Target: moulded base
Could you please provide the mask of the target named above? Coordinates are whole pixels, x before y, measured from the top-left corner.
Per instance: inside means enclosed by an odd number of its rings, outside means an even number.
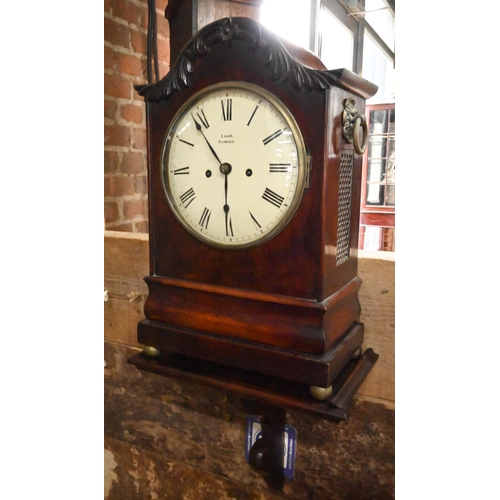
[[[149,287],[149,295],[144,308],[146,317],[152,322],[171,326],[177,328],[206,333],[304,353],[323,355],[339,341],[353,323],[359,318],[360,308],[357,294],[362,281],[356,277],[339,290],[321,302],[300,298],[230,288],[167,278],[155,277],[148,277],[144,279]]]

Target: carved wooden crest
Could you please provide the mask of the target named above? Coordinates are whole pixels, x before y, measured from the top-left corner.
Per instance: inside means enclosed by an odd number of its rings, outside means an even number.
[[[263,63],[269,67],[269,75],[271,79],[290,82],[296,89],[323,90],[335,86],[352,90],[351,86],[354,82],[358,95],[360,83],[366,83],[370,88],[368,92],[372,93],[371,88],[373,84],[344,69],[336,70],[319,70],[310,68],[299,63],[289,52],[278,37],[258,22],[249,18],[237,17],[218,20],[204,27],[193,37],[180,54],[170,72],[160,81],[149,85],[135,86],[138,93],[148,101],[156,101],[168,98],[172,91],[190,86],[189,78],[194,70],[194,60],[205,55],[214,46],[218,44],[230,45],[235,40],[240,40],[247,44],[252,50],[264,51]]]

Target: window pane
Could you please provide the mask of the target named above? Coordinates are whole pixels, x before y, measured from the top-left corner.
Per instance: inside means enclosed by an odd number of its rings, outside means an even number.
[[[390,132],[395,130],[395,115],[394,110],[384,109],[369,110],[369,126],[370,134],[368,142],[368,150],[366,179],[367,183],[366,188],[366,206],[395,206],[395,136]]]
[[[353,58],[353,33],[349,30],[340,22],[336,18],[331,12],[324,8],[320,12],[320,35],[321,39],[320,58],[328,69],[337,69],[344,68],[352,70]]]
[[[381,143],[382,139],[379,137],[369,136],[368,145],[368,158],[378,157],[380,156],[379,152],[381,147]]]
[[[393,137],[388,139],[388,147],[387,156],[389,156],[390,157],[395,155],[395,140]]]
[[[364,242],[363,249],[373,251],[395,251],[395,228],[391,227],[369,226],[365,226],[364,231]]]
[[[369,163],[369,170],[370,168],[370,164],[375,161],[375,159],[385,158],[387,155],[387,139],[383,137],[378,137],[369,137],[369,149],[368,153]],[[373,178],[368,180],[374,180]]]
[[[376,84],[379,88],[376,95],[366,101],[368,104],[385,103],[389,103],[394,102],[395,98],[394,89],[394,77],[393,62],[377,45],[366,31],[364,37],[363,60],[363,67],[362,76],[369,81]]]
[[[389,206],[395,206],[395,186],[393,185],[387,185],[386,188],[386,205]]]
[[[372,27],[389,48],[394,52],[394,17],[389,10],[379,10],[376,9],[383,9],[387,7],[383,0],[365,0],[365,11],[366,9],[365,19]],[[377,10],[376,12],[368,12],[376,10]]]
[[[387,126],[387,118],[388,110],[376,110],[370,112],[370,127],[369,134],[383,134],[387,132],[386,128]]]
[[[371,250],[378,251],[380,248],[380,243],[381,231],[379,227],[373,226],[366,226],[365,230],[364,243],[364,250]]]
[[[395,109],[391,110],[390,111],[389,128],[388,133],[394,135],[395,133]]]
[[[366,206],[383,206],[384,202],[384,184],[376,184],[368,183],[367,189],[366,202]]]
[[[386,160],[382,158],[372,158],[374,159],[369,159],[368,164],[368,182],[380,182],[384,180],[385,174]]]
[[[311,7],[310,0],[264,0],[260,9],[260,22],[275,33],[291,42],[304,48],[309,49],[310,43],[310,23]]]

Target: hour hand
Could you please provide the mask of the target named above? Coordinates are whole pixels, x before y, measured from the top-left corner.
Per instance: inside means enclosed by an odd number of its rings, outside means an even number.
[[[202,131],[201,124],[195,119],[193,114],[191,112],[191,115],[195,124],[197,130],[203,133]]]
[[[201,125],[194,117],[192,113],[191,114],[192,118],[195,124],[196,128],[203,136],[212,153],[219,163],[219,164],[223,164],[222,163],[217,155],[215,151],[209,142],[204,133]]]

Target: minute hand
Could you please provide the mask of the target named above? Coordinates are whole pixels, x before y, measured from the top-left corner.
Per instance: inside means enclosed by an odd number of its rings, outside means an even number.
[[[192,114],[191,115],[195,124],[196,128],[203,136],[212,153],[220,164],[222,164],[222,163],[217,155],[215,151],[209,142],[204,133],[201,126],[196,120]]]

